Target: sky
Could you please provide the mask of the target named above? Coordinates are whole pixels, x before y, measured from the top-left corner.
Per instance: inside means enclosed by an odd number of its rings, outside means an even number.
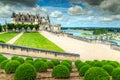
[[[11,23],[11,16],[12,12],[17,12],[15,13],[21,12],[25,14],[28,13],[30,13],[34,15],[37,13],[38,13],[42,16],[47,16],[48,14],[51,20],[51,24],[61,24],[63,28],[64,27],[119,27],[120,29],[120,0],[0,0],[0,24],[5,24],[5,20],[7,23]]]

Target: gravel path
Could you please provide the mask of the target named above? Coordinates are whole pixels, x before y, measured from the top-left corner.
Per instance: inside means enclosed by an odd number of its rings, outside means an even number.
[[[120,52],[115,50],[111,49],[109,45],[107,45],[96,43],[89,43],[79,40],[67,37],[68,36],[59,36],[52,33],[46,32],[47,31],[44,31],[40,32],[40,33],[51,41],[58,45],[58,46],[62,48],[67,52],[76,53],[80,54],[80,59],[84,61],[89,60],[96,60],[94,59],[101,60],[113,60],[120,61]]]
[[[8,44],[12,44],[23,35],[24,32],[19,33],[17,36],[16,36],[7,42]]]

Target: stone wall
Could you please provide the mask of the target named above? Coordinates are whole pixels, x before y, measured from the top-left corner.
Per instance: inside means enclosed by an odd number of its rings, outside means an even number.
[[[38,57],[42,58],[55,59],[60,59],[61,60],[66,59],[74,61],[77,59],[80,59],[80,55],[78,54],[71,53],[67,53],[52,51],[46,50],[35,48],[31,48],[19,46],[7,44],[0,43],[0,53],[5,53],[19,55],[25,56]]]

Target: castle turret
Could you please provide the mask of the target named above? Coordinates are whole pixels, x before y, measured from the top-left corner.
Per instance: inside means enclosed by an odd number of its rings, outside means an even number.
[[[16,14],[17,13],[13,12],[11,18],[11,22],[14,23],[15,23]]]

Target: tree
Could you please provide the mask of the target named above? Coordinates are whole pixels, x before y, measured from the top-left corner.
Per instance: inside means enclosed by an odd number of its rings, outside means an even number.
[[[2,32],[2,26],[0,24],[0,32]]]

